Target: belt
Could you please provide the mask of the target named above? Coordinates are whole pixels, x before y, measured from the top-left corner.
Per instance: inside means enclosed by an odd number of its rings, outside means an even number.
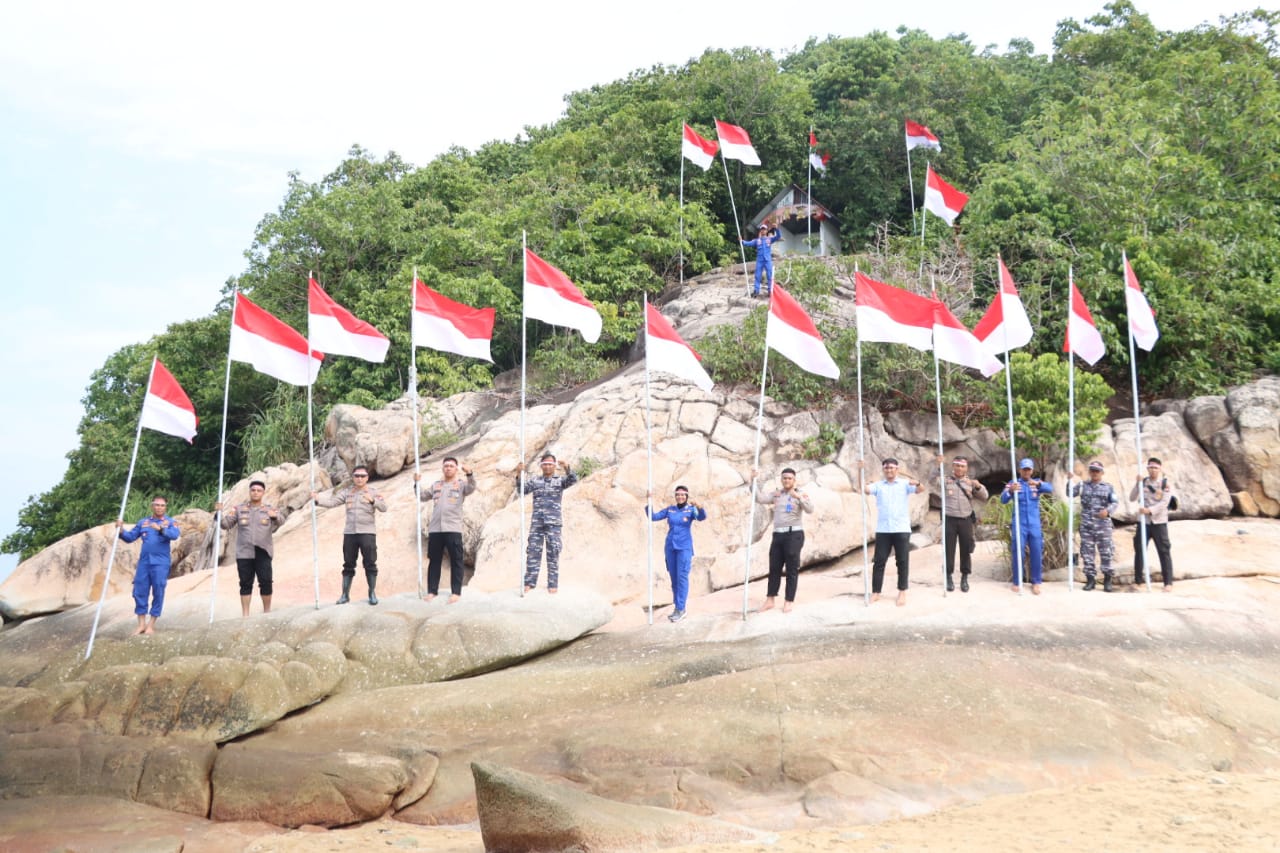
[[[774,533],[803,532],[803,526],[795,525],[797,526],[781,527],[774,528]]]

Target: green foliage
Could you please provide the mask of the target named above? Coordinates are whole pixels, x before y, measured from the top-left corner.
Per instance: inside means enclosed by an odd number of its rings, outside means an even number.
[[[596,458],[589,456],[584,456],[575,461],[574,472],[579,478],[584,479],[603,467],[601,462]]]
[[[564,389],[596,380],[619,368],[619,362],[601,357],[576,332],[559,334],[547,340],[532,358],[532,369],[529,378],[529,387],[537,391],[546,392]]]
[[[824,421],[819,424],[819,432],[817,436],[805,440],[803,444],[803,454],[805,459],[827,462],[833,461],[843,443],[845,436],[844,430],[838,424]]]
[[[246,471],[260,470],[284,462],[303,462],[309,457],[306,392],[304,388],[280,383],[270,395],[263,409],[254,414],[250,423],[243,433]],[[315,424],[315,432],[320,432],[319,424]]]
[[[1066,461],[1070,426],[1068,361],[1059,355],[1046,353],[1034,358],[1024,352],[1013,352],[1010,377],[1014,401],[1014,423],[1018,453],[1029,455],[1044,467],[1052,460]],[[1094,442],[1107,414],[1106,402],[1113,392],[1100,375],[1082,370],[1078,364],[1075,373],[1075,456],[1088,456],[1094,448]],[[1007,407],[1004,382],[992,382],[986,385],[990,409],[989,426],[1006,433],[1004,443],[1007,447]]]
[[[1045,571],[1067,567],[1068,541],[1068,528],[1072,521],[1067,503],[1056,499],[1056,495],[1043,495],[1039,502],[1041,526],[1044,541],[1042,565]],[[1003,547],[1003,556],[1012,567],[1012,529],[1013,503],[1001,504],[998,496],[992,496],[982,509],[981,522],[996,526],[997,539]],[[1023,582],[1029,582],[1029,567],[1024,561],[1024,569],[1028,575]],[[1073,524],[1078,530],[1078,517]]]
[[[419,425],[419,450],[422,455],[453,444],[460,440],[461,436],[454,430],[447,426],[441,411],[434,403],[429,401],[420,406]]]

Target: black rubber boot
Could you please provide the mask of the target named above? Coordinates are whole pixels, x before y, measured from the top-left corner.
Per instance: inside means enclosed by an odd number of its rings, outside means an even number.
[[[1096,577],[1091,576],[1087,578],[1086,582],[1083,587],[1083,591],[1092,591],[1096,586]]]
[[[946,573],[946,592],[952,592],[955,590],[955,586],[953,576],[951,573]]]
[[[1113,592],[1113,576],[1109,574],[1104,577],[1103,591],[1108,593]]]
[[[378,600],[376,594],[376,584],[377,572],[367,572],[366,577],[369,593],[367,602],[371,605],[378,605]]]
[[[969,578],[968,573],[962,573],[961,579],[961,583],[960,587],[961,591],[966,593],[970,590],[969,582]]]
[[[345,574],[342,581],[342,594],[335,604],[345,604],[349,602],[349,594],[353,579],[353,577]]]

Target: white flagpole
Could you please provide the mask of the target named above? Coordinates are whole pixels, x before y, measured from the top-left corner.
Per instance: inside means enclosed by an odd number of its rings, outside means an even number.
[[[744,279],[746,283],[747,295],[750,296],[752,289],[752,279],[747,274],[746,269],[745,248],[742,244],[742,234],[731,185],[727,168],[727,161],[723,155],[723,146],[720,154],[731,204],[744,272]],[[759,255],[756,262],[759,263]]]
[[[1011,351],[1008,345],[1008,323],[1003,311],[1003,290],[998,267],[996,276],[999,283],[998,297],[1002,300],[1002,316],[1006,346],[1005,352],[1006,396],[1010,445],[1009,450],[1012,476],[1015,481],[1018,477],[1016,453],[1016,433],[1011,385]],[[1013,531],[1011,535],[1011,547],[1017,549],[1012,552],[1020,556],[1022,552],[1020,522],[1020,512],[1016,493],[1013,493]],[[1021,562],[1019,558],[1012,571],[1018,576],[1017,585],[1021,595],[1021,572],[1015,567]]]
[[[217,487],[217,501],[221,503],[225,471],[225,455],[228,409],[229,387],[231,367],[230,338],[233,328],[229,328],[228,348],[224,384],[224,399],[222,417],[218,482]],[[209,624],[212,624],[216,603],[216,589],[218,570],[221,532],[221,523],[214,524],[214,536],[212,556],[212,575],[211,582]],[[238,285],[233,294],[233,308],[230,326],[234,327],[235,315],[238,305]]]
[[[647,547],[648,624],[653,625],[653,583],[654,579],[653,566],[654,543],[652,513],[653,475],[651,398],[650,391],[649,342],[647,327],[647,292],[643,296],[643,307],[645,346],[645,399],[646,423],[647,479],[646,523]]]
[[[862,353],[860,336],[856,341],[857,371],[858,434],[859,448],[858,485],[862,517],[862,554],[864,566],[864,606],[869,607],[871,602],[871,583],[870,579],[867,502],[865,488],[865,435],[862,390]]]
[[[686,126],[682,121],[682,150],[680,158],[680,172],[679,205],[680,210],[679,219],[679,282],[682,287],[684,283],[684,258],[683,249],[684,245],[683,228],[684,186],[684,178],[685,168],[684,164],[686,159],[683,154],[683,127]]]
[[[313,416],[313,384],[307,384],[307,423],[309,454],[310,492],[315,493],[316,489]],[[313,568],[315,609],[319,609],[320,585],[318,555],[318,520],[316,502],[310,501],[313,554]],[[311,350],[310,335],[310,311],[308,317],[308,354]],[[313,276],[313,271],[309,271],[308,276],[309,283]]]
[[[519,588],[521,598],[525,595],[524,572],[525,568],[523,560],[526,543],[525,517],[523,507],[526,462],[525,423],[527,368],[527,320],[524,293],[527,288],[527,231],[522,230],[522,311],[521,334],[521,383],[520,406],[520,452],[518,486],[518,498],[520,518],[520,538],[517,550],[517,557],[519,569]]]
[[[101,592],[85,654],[85,660],[88,660],[92,652],[97,631],[109,584],[110,576],[120,537],[121,530],[113,526],[112,545],[109,556]],[[129,493],[139,447],[142,425],[140,412],[132,454],[127,474],[125,487],[117,520],[123,522]],[[155,367],[158,357],[153,355],[153,361],[146,388],[146,393],[150,392],[151,382],[154,377]]]
[[[927,211],[924,207],[922,198],[922,205],[920,209],[921,217],[921,254],[918,272],[918,278],[922,283],[923,275],[925,239],[927,216]],[[930,164],[926,160],[927,170]],[[912,197],[914,204],[914,194]],[[926,186],[926,195],[927,193],[927,184]]]
[[[940,512],[942,543],[942,582],[943,596],[947,597],[946,586],[946,505],[945,482],[945,463],[940,461],[939,465],[941,498],[940,499]],[[935,394],[938,435],[938,454],[941,458],[943,454],[943,421],[941,399],[940,369],[936,346],[932,347],[935,372]],[[931,294],[936,301],[936,284],[931,274]]]
[[[1136,464],[1140,477],[1144,472],[1141,442],[1140,406],[1137,377],[1135,344],[1131,319],[1126,311],[1128,330],[1128,339],[1131,370],[1132,393],[1135,427],[1134,437],[1135,437]],[[1147,516],[1139,512],[1139,543],[1142,547],[1143,579],[1147,591],[1151,592],[1150,565],[1147,559]],[[1127,253],[1122,250],[1122,282],[1126,288],[1125,271],[1127,267]],[[1139,493],[1140,507],[1145,508],[1146,504],[1145,490],[1139,480]]]
[[[808,254],[813,254],[812,238],[813,203],[811,190],[812,188],[812,156],[816,151],[816,147],[810,143],[809,150],[809,156],[807,159],[807,196],[806,200],[807,204],[807,234],[806,245]],[[810,139],[813,140],[813,127],[811,123],[810,130]]]
[[[409,381],[413,414],[415,487],[415,504],[414,511],[416,523],[417,586],[419,599],[423,598],[423,570],[421,504],[420,496],[421,484],[420,480],[421,468],[419,410],[419,402],[416,364],[417,346],[411,339],[409,371]],[[411,286],[411,325],[416,296],[417,272],[415,264]]]
[[[907,147],[907,162],[912,216],[913,220],[916,213],[916,207],[914,203],[914,191],[910,147]],[[905,129],[904,131],[904,144],[905,142]]]
[[[751,485],[750,502],[746,523],[743,595],[743,606],[742,617],[745,622],[747,617],[750,576],[750,561],[752,533],[758,483],[758,477],[765,392],[767,379],[767,368],[769,347],[767,341],[767,326],[766,328],[766,342],[762,366],[761,388],[759,401],[753,465],[753,476]],[[772,313],[771,311],[767,323],[771,322]],[[773,297],[771,291],[770,305]]]
[[[1074,499],[1071,493],[1070,477],[1074,476],[1075,458],[1074,454],[1075,436],[1074,342],[1070,342],[1069,326],[1068,328],[1069,392],[1069,444],[1067,497],[1068,515],[1067,541],[1068,551],[1067,555],[1068,589],[1073,591],[1074,575],[1074,524]],[[1073,279],[1073,269],[1069,268],[1068,319],[1069,325],[1071,316],[1071,290],[1074,286]]]

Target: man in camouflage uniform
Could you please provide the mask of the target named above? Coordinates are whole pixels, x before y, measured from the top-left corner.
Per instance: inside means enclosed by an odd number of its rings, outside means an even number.
[[[570,470],[567,462],[558,463],[564,475],[556,476],[557,460],[553,454],[547,453],[540,460],[541,476],[524,479],[523,494],[533,494],[532,517],[528,541],[524,590],[527,594],[536,587],[545,543],[548,592],[555,594],[558,589],[559,556],[562,548],[562,492],[577,482],[577,477]]]
[[[1114,551],[1112,515],[1118,506],[1118,500],[1111,485],[1102,481],[1104,466],[1096,460],[1088,465],[1089,480],[1084,482],[1077,481],[1070,488],[1070,497],[1081,497],[1080,540],[1082,559],[1086,581],[1084,591],[1093,590],[1096,586],[1097,569],[1095,559],[1095,548],[1104,576],[1104,592],[1112,592],[1114,579],[1112,564]]]
[[[215,504],[216,514],[221,516],[220,522],[223,529],[237,528],[237,534],[235,550],[240,586],[242,617],[249,617],[253,583],[257,579],[264,613],[270,613],[273,589],[273,536],[288,516],[288,509],[279,509],[264,502],[266,487],[262,480],[252,480],[249,486],[249,502],[232,506],[226,514],[221,514],[222,506],[220,502]]]

